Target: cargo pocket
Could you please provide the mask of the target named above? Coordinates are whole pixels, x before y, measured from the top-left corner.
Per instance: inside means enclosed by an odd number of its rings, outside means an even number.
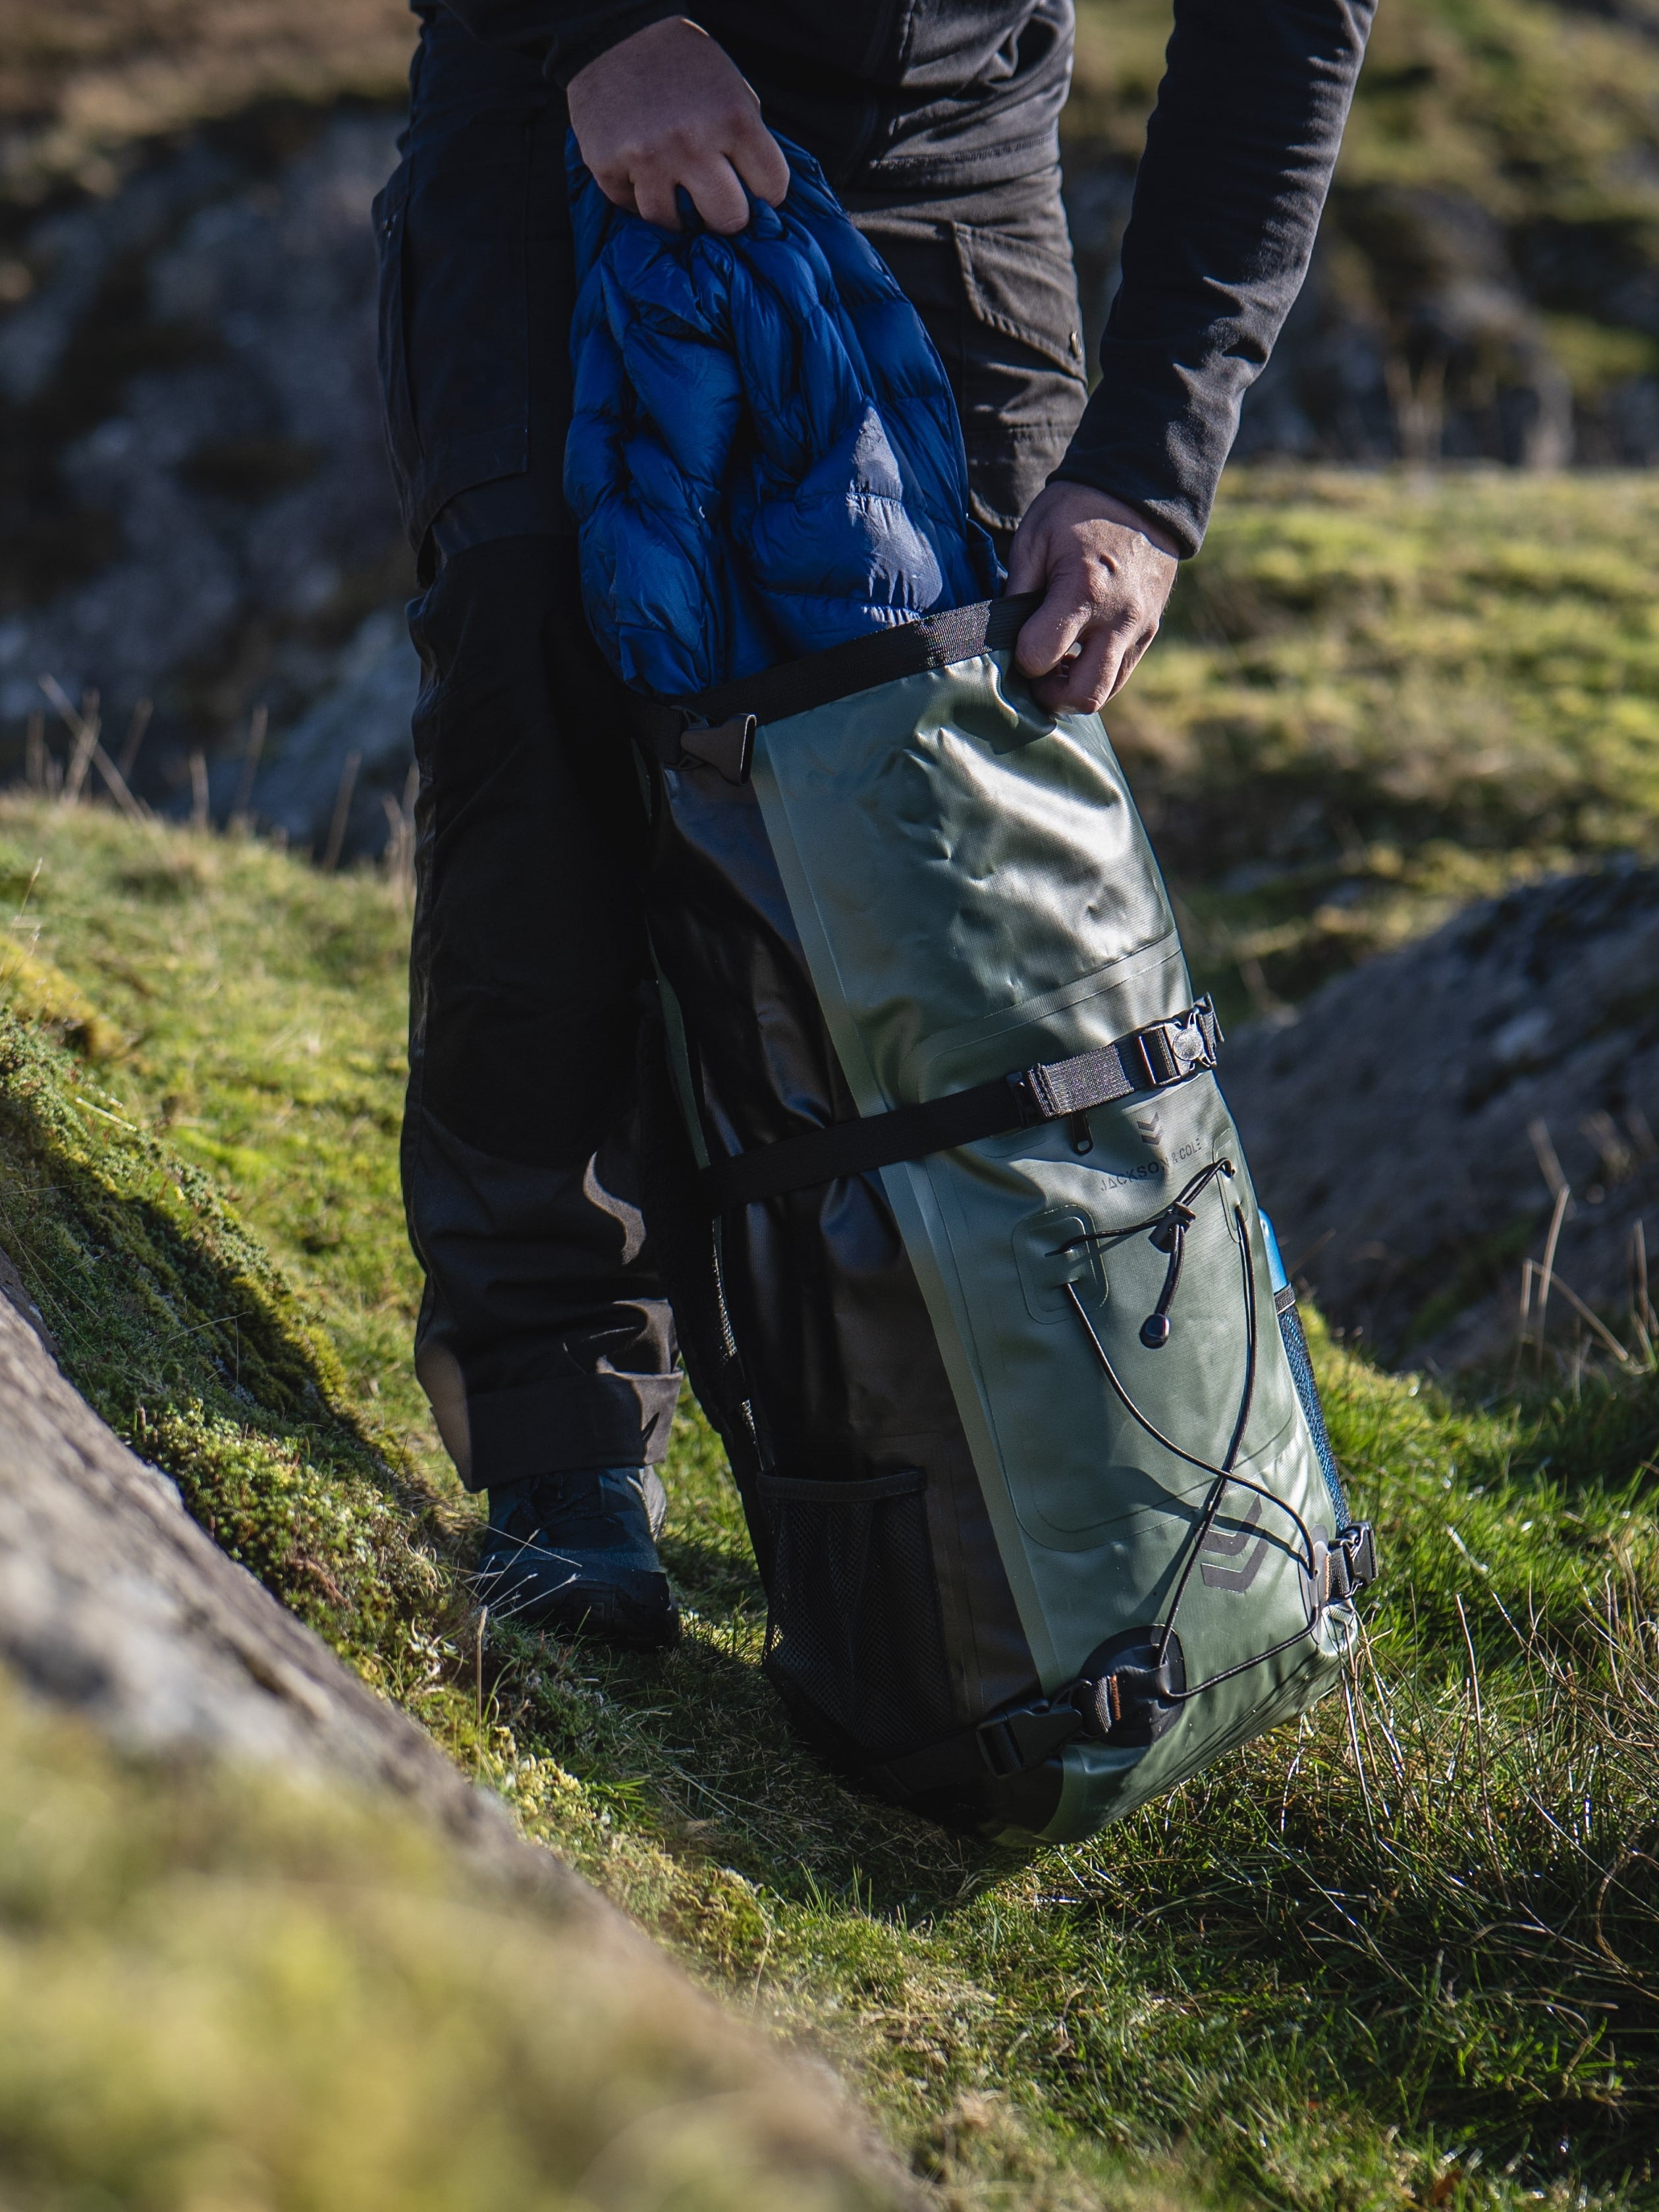
[[[763,1476],[758,1487],[774,1539],[765,1671],[807,1733],[831,1753],[855,1748],[860,1764],[944,1737],[953,1727],[953,1709],[921,1468],[859,1480],[808,1480]]]
[[[1076,276],[1069,252],[1001,230],[951,225],[968,313],[963,332],[963,397],[972,509],[977,519],[994,532],[1012,532],[1064,455],[1086,401],[1087,386]],[[1063,224],[1055,217],[1056,239],[1064,240]]]
[[[410,385],[405,299],[405,241],[410,165],[404,160],[374,202],[372,213],[379,255],[379,310],[377,355],[382,398],[383,425],[396,489],[407,529],[410,523],[410,488],[418,472],[420,456]]]

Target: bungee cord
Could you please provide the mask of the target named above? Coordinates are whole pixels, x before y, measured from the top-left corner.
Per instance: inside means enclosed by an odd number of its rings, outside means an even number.
[[[1309,1581],[1316,1582],[1316,1540],[1302,1516],[1289,1502],[1234,1468],[1252,1411],[1259,1357],[1259,1305],[1243,1207],[1235,1200],[1232,1212],[1241,1261],[1247,1332],[1245,1372],[1239,1405],[1226,1451],[1218,1465],[1200,1457],[1168,1437],[1139,1407],[1109,1354],[1073,1281],[1062,1285],[1114,1393],[1133,1419],[1159,1447],[1213,1479],[1190,1540],[1155,1650],[1153,1671],[1162,1671],[1192,1574],[1231,1485],[1246,1489],[1278,1508],[1291,1520],[1306,1550]],[[1154,1350],[1163,1348],[1171,1334],[1170,1311],[1181,1272],[1186,1231],[1197,1218],[1192,1202],[1217,1176],[1234,1174],[1231,1161],[1218,1158],[1193,1177],[1174,1200],[1157,1214],[1117,1231],[1088,1232],[1056,1249],[1054,1257],[1084,1246],[1115,1244],[1143,1231],[1170,1260],[1158,1303],[1139,1332],[1141,1342]],[[1159,1699],[1182,1704],[1293,1647],[1315,1633],[1317,1610],[1314,1620],[1273,1645],[1187,1688],[1159,1687]]]

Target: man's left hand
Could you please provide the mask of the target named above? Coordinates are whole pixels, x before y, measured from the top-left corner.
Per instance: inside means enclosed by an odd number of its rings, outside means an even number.
[[[1008,593],[1042,590],[1046,596],[1019,632],[1015,657],[1042,704],[1053,713],[1085,714],[1096,711],[1122,687],[1156,635],[1177,572],[1177,547],[1166,532],[1133,507],[1091,487],[1063,481],[1050,483],[1033,503],[1016,533],[1009,558]]]

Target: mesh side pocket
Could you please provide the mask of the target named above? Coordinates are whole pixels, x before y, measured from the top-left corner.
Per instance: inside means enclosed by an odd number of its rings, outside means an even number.
[[[863,1757],[884,1757],[950,1733],[955,1720],[920,1469],[859,1481],[799,1481],[768,1477],[762,1485],[775,1539],[765,1669],[792,1706],[805,1706]]]
[[[1279,1313],[1280,1331],[1294,1386],[1319,1459],[1335,1515],[1336,1532],[1349,1525],[1350,1515],[1345,1489],[1335,1462],[1316,1388],[1305,1338],[1294,1303],[1287,1303]]]

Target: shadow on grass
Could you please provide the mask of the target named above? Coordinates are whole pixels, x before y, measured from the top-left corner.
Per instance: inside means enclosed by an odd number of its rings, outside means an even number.
[[[611,1652],[597,1644],[554,1642],[507,1623],[490,1629],[498,1706],[518,1742],[535,1744],[591,1789],[629,1789],[630,1819],[673,1856],[731,1867],[776,1896],[801,1905],[837,1897],[869,1916],[901,1923],[950,1912],[1030,1855],[949,1833],[851,1789],[793,1734],[786,1711],[760,1668],[763,1627],[750,1613],[701,1613],[690,1592],[692,1612],[680,1645],[665,1657]]]
[[[336,1644],[369,1643],[407,1597],[411,1532],[442,1542],[434,1507],[368,1437],[348,1409],[337,1364],[262,1249],[227,1211],[207,1178],[115,1109],[80,1061],[0,1012],[0,1239],[52,1334],[64,1371],[117,1434],[176,1480],[188,1509],[223,1548]]]

